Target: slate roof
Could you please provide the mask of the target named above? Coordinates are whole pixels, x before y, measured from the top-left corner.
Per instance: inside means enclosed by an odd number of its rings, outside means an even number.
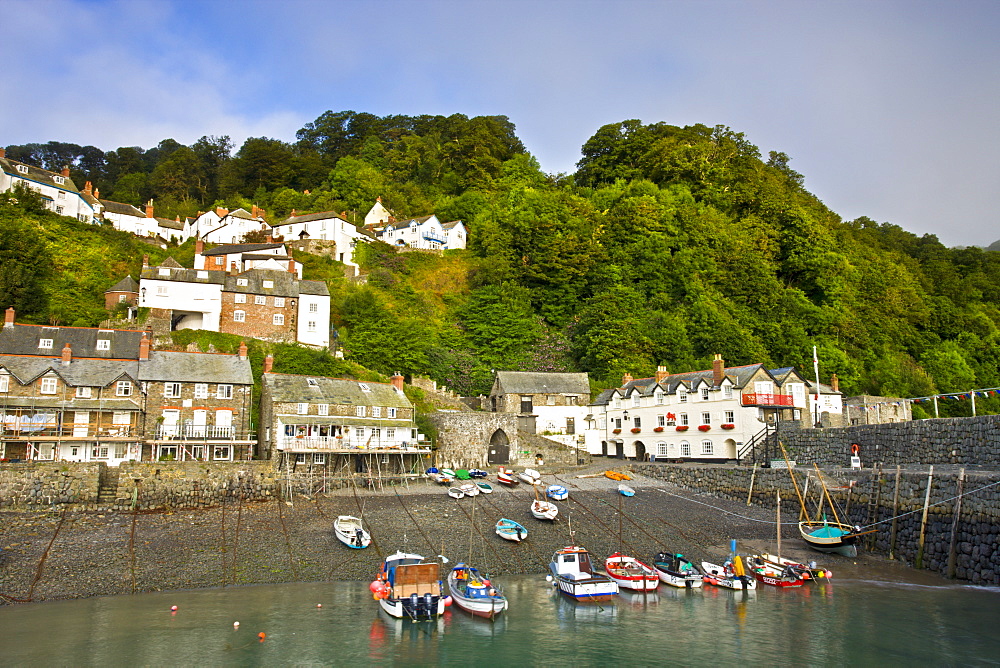
[[[79,190],[70,177],[64,177],[59,173],[49,171],[5,157],[0,159],[0,168],[13,177],[31,180],[45,185],[64,190],[71,193],[80,194]],[[24,165],[27,169],[27,173],[22,173],[16,170],[16,165]],[[62,185],[56,182],[56,176],[63,179]]]
[[[23,385],[31,383],[51,371],[58,375],[69,387],[105,387],[122,379],[127,379],[137,383],[138,378],[137,369],[139,360],[101,359],[74,359],[67,365],[62,363],[61,357],[38,357],[2,355],[0,359],[0,367],[4,368]]]
[[[233,276],[224,276],[224,290],[227,292],[270,295],[296,298],[300,291],[297,276],[289,272],[263,269],[252,269]],[[273,287],[269,288],[264,287],[263,283],[266,279],[273,282]],[[248,283],[244,286],[238,285],[238,279],[244,279]]]
[[[531,372],[497,371],[496,376],[496,382],[499,386],[500,394],[563,394],[590,395],[589,379],[587,372],[573,373],[553,373]]]
[[[434,214],[424,216],[402,219],[391,222],[385,224],[385,230],[405,228],[410,226],[412,222],[418,225],[421,225],[430,219]]]
[[[325,282],[321,281],[305,280],[301,280],[299,283],[299,290],[300,294],[309,294],[314,295],[329,296],[329,291]]]
[[[281,248],[285,245],[280,243],[259,243],[237,244],[221,245],[202,252],[201,256],[211,256],[235,254]]]
[[[138,359],[139,342],[144,333],[137,330],[102,330],[91,328],[60,327],[20,324],[16,323],[12,326],[4,326],[0,331],[0,355],[20,355],[61,357],[61,352],[66,343],[70,345],[73,357],[85,357],[107,359]],[[52,349],[40,349],[38,346],[41,339],[52,339]],[[97,350],[97,340],[110,340],[109,350]]]
[[[237,209],[229,212],[227,215],[232,217],[244,219],[249,220],[261,220],[258,218],[254,218],[251,213],[241,208]]]
[[[104,293],[123,292],[129,292],[138,293],[139,287],[136,281],[129,276],[128,275],[106,291]]]
[[[145,381],[174,381],[216,383],[240,385],[252,385],[253,381],[249,359],[241,359],[238,355],[211,353],[174,352],[168,351],[151,351],[149,360],[138,363],[139,379]]]
[[[184,222],[166,218],[156,217],[155,218],[159,227],[163,228],[179,230],[183,230],[185,225]]]
[[[278,403],[323,403],[339,405],[356,405],[412,408],[412,405],[405,395],[390,384],[384,383],[362,382],[354,380],[290,374],[264,373],[261,381],[270,389],[272,401]],[[370,391],[366,392],[361,388],[362,384],[368,387]],[[315,381],[315,386],[309,385],[309,380]]]
[[[446,230],[450,230],[463,221],[458,220],[442,223],[442,228]]]
[[[100,202],[104,207],[105,212],[132,216],[141,218],[145,218],[145,213],[133,205],[114,201],[101,199]]]
[[[146,280],[171,281],[210,284],[225,284],[228,277],[227,271],[221,270],[199,270],[182,268],[178,263],[168,264],[173,258],[169,258],[158,267],[147,267],[142,270],[140,278]],[[159,267],[171,267],[169,276],[159,274]],[[205,277],[199,277],[199,274],[207,274]]]
[[[277,228],[283,226],[301,223],[323,220],[336,219],[347,222],[340,214],[334,211],[326,211],[295,216],[291,216],[283,221],[277,223],[272,227]]]

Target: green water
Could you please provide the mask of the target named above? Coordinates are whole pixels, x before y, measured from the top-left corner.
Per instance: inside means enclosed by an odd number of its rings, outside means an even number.
[[[656,596],[628,595],[604,606],[575,604],[554,592],[541,575],[498,578],[510,601],[510,613],[493,623],[451,609],[438,623],[401,622],[380,612],[365,583],[350,582],[264,586],[177,592],[0,607],[0,665],[69,666],[171,665],[694,665],[886,666],[997,665],[1000,661],[1000,590],[946,585],[926,586],[895,582],[844,580],[792,590],[761,589],[744,593],[707,588],[690,592],[661,588]]]

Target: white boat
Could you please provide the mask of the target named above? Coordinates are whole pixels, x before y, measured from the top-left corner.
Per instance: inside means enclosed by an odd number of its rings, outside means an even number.
[[[558,514],[558,507],[551,502],[535,499],[532,503],[531,508],[531,512],[534,517],[540,520],[554,520]]]
[[[629,497],[633,497],[636,493],[634,489],[621,483],[618,487],[618,491],[622,496]]]
[[[619,590],[618,584],[609,577],[595,572],[588,553],[584,548],[576,546],[567,546],[555,552],[550,563],[550,569],[554,583],[562,593],[578,601],[609,601]]]
[[[356,517],[342,515],[337,517],[334,523],[334,528],[335,534],[340,541],[349,547],[359,549],[368,547],[371,542],[371,538],[369,533],[363,529],[362,520]]]
[[[464,497],[464,492],[460,488],[452,487],[448,489],[448,495],[453,498],[460,499]]]
[[[702,588],[703,581],[702,574],[695,564],[680,554],[660,552],[654,559],[654,567],[661,581],[665,584],[680,588]]]
[[[530,485],[533,485],[539,482],[539,478],[531,474],[529,469],[515,475],[522,481]]]
[[[500,467],[497,475],[497,479],[499,483],[512,487],[519,484],[519,474],[511,470],[504,467]]]
[[[481,481],[476,481],[475,483],[481,493],[486,494],[491,494],[493,491],[493,487],[488,483]]]
[[[746,574],[742,561],[739,556],[735,556],[732,561],[728,561],[722,566],[705,561],[701,562],[701,568],[703,572],[703,582],[724,588],[739,590],[751,590],[756,589],[756,579],[752,576]]]
[[[424,563],[422,555],[398,551],[385,559],[377,579],[371,583],[370,588],[379,602],[382,609],[390,615],[397,618],[406,618],[414,620],[432,619],[444,613],[445,605],[442,584],[439,579],[439,563]]]
[[[555,500],[565,500],[568,496],[568,490],[563,485],[550,485],[546,490],[546,495]]]
[[[459,562],[450,572],[447,580],[450,594],[456,606],[476,616],[492,618],[507,609],[508,603],[502,593],[488,579],[475,568]]]
[[[469,497],[478,495],[480,491],[479,487],[474,483],[467,483],[460,486],[459,488],[465,496],[469,496]]]
[[[513,520],[502,518],[497,522],[495,530],[500,537],[513,542],[519,542],[527,538],[528,533],[525,527],[519,523]]]
[[[660,582],[657,572],[651,567],[633,557],[616,552],[608,557],[605,561],[605,571],[610,578],[616,582],[621,589],[629,589],[641,591],[648,591],[655,590]]]

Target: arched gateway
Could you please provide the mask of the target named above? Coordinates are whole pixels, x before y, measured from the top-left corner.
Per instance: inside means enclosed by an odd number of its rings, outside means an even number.
[[[501,429],[497,429],[491,436],[488,450],[487,461],[488,465],[505,465],[509,463],[509,440],[505,432]]]

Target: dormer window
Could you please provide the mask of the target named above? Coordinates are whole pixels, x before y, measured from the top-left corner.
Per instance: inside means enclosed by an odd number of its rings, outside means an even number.
[[[158,269],[158,275],[161,276],[165,276],[169,277],[171,272],[169,268],[165,267],[161,267],[159,268]]]
[[[687,403],[687,392],[686,388],[678,388],[678,401],[681,403]]]
[[[725,399],[733,399],[733,390],[732,386],[727,384],[723,386],[723,395]]]
[[[27,174],[28,172],[28,167],[25,165],[18,164],[17,166],[16,164],[16,171],[19,173],[23,174]]]
[[[65,178],[61,176],[55,176],[54,175],[53,180],[57,185],[64,185],[65,183]]]
[[[96,349],[98,350],[102,350],[106,351],[110,350],[110,339],[98,339]]]
[[[274,284],[273,280],[265,280],[262,282],[263,288],[273,288]]]
[[[239,286],[247,286],[248,284],[248,280],[244,278],[237,278],[236,282],[238,287]]]
[[[709,399],[709,390],[707,387],[702,387],[700,390],[701,401],[708,401]]]
[[[639,407],[641,404],[641,397],[639,393],[638,392],[633,395],[632,401],[633,407]]]
[[[53,339],[43,338],[39,340],[38,349],[52,349],[53,345]]]

